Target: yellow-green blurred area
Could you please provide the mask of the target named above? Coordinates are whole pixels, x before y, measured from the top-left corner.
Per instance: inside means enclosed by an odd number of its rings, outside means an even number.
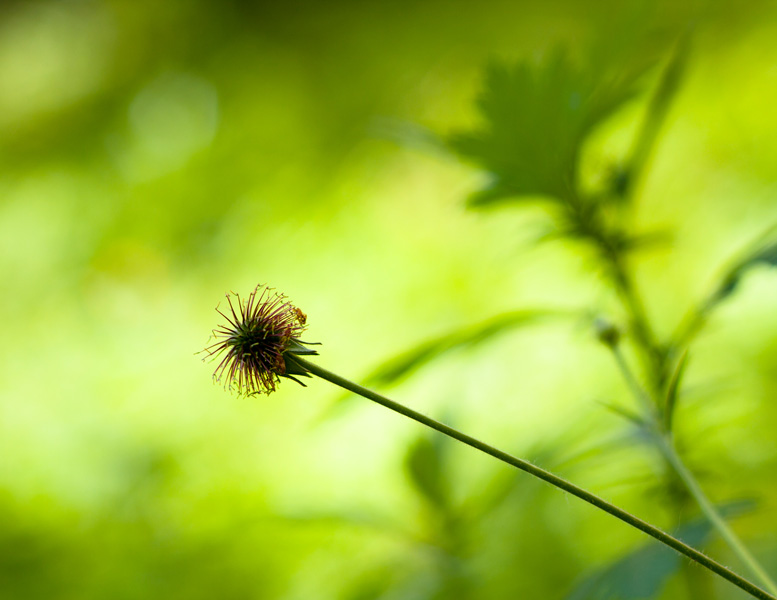
[[[357,381],[408,348],[511,311],[560,311],[564,317],[533,320],[475,345],[448,352],[380,391],[519,456],[529,458],[666,529],[675,531],[744,575],[746,569],[703,521],[651,447],[607,404],[633,410],[636,405],[606,348],[596,340],[591,323],[600,314],[624,326],[626,317],[594,254],[585,244],[553,237],[554,215],[540,200],[471,210],[465,199],[483,185],[484,173],[454,155],[440,140],[481,123],[476,104],[488,61],[537,63],[559,46],[581,63],[590,47],[606,48],[609,61],[649,40],[653,62],[639,77],[639,91],[588,137],[582,162],[592,185],[626,154],[678,38],[690,39],[687,63],[638,190],[630,219],[635,232],[658,235],[629,261],[657,336],[666,336],[717,286],[729,263],[777,220],[777,5],[764,1],[675,3],[443,1],[265,3],[231,0],[5,2],[0,5],[0,264],[2,331],[0,374],[0,599],[227,598],[266,599],[745,598],[729,584],[654,548],[644,535],[538,481],[423,430],[420,426],[315,379],[304,388],[286,379],[270,397],[239,398],[211,382],[213,368],[199,353],[222,318],[213,310],[229,290],[245,295],[263,282],[288,295],[309,317],[305,339],[322,342],[318,364]],[[677,445],[709,496],[773,577],[777,568],[777,271],[762,264],[748,270],[692,342],[675,418]],[[606,583],[592,591],[584,587],[601,575]]]

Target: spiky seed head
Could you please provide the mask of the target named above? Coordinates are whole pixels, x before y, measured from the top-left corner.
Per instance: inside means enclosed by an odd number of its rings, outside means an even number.
[[[291,375],[309,375],[297,368],[290,369],[286,354],[318,354],[304,346],[299,337],[306,327],[306,318],[303,312],[286,300],[285,296],[263,285],[259,285],[244,299],[234,292],[226,295],[228,308],[223,311],[217,307],[217,311],[226,321],[213,330],[213,337],[216,341],[205,349],[209,357],[222,357],[213,375],[215,381],[223,382],[225,389],[234,390],[240,395],[268,394],[275,391],[281,377],[287,377],[304,384]]]

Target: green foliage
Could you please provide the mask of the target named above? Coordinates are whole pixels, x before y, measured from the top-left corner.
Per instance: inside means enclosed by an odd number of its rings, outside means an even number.
[[[636,137],[631,150],[631,154],[624,165],[616,171],[613,181],[613,190],[620,199],[628,199],[632,197],[635,186],[647,165],[664,121],[679,90],[685,73],[690,51],[690,34],[686,33],[678,42],[668,64],[664,69],[655,91],[651,98],[639,133]]]
[[[689,38],[686,34],[675,46],[647,106],[642,125],[633,137],[631,152],[623,157],[607,189],[592,192],[584,186],[579,173],[582,151],[592,131],[635,95],[637,82],[644,73],[643,69],[622,70],[619,78],[609,79],[606,70],[577,69],[564,51],[558,50],[537,65],[524,61],[512,66],[493,62],[486,70],[484,89],[477,103],[484,122],[480,129],[452,136],[448,142],[454,151],[487,171],[490,184],[469,198],[472,207],[542,195],[556,206],[554,215],[559,223],[557,238],[583,239],[596,249],[598,261],[627,314],[633,347],[644,368],[645,388],[620,349],[620,337],[599,339],[610,349],[639,407],[639,412],[610,403],[603,404],[636,426],[640,439],[657,447],[669,467],[710,521],[687,525],[682,533],[698,545],[714,526],[755,576],[770,590],[775,586],[718,514],[673,447],[675,416],[688,359],[690,338],[700,329],[708,312],[735,291],[745,273],[757,264],[777,265],[777,247],[769,233],[729,269],[712,295],[674,337],[662,341],[656,334],[631,271],[630,254],[652,236],[631,234],[628,213],[620,209],[636,196],[635,182],[644,174],[659,132],[679,88],[688,59]],[[656,595],[681,564],[679,558],[652,546],[619,560],[580,588],[571,598],[648,598]],[[475,336],[453,332],[387,362],[373,379],[385,384],[441,356],[446,350],[489,339],[515,325],[498,317],[486,329],[475,328]],[[433,463],[416,450],[415,482],[425,495],[438,501],[429,472]],[[422,463],[426,474],[420,477]]]
[[[747,253],[737,261],[733,265],[723,278],[718,288],[712,295],[703,309],[707,312],[735,292],[745,274],[753,268],[759,265],[773,266],[777,266],[777,241],[772,241],[765,244],[760,244],[753,250]]]
[[[677,574],[683,565],[683,558],[659,544],[651,543],[628,553],[587,577],[564,600],[646,600],[658,596],[671,577]],[[673,533],[676,537],[695,547],[702,547],[713,532],[710,523],[703,519],[696,519],[679,527]],[[721,507],[721,512],[727,515],[736,515],[753,508],[753,503],[748,500]]]
[[[445,484],[444,462],[442,454],[442,447],[438,436],[434,441],[424,437],[419,438],[409,447],[406,458],[406,467],[414,485],[430,503],[438,507],[444,507],[446,503],[450,493]]]
[[[759,265],[770,267],[777,266],[777,242],[773,239],[775,235],[775,227],[770,227],[765,233],[761,235],[751,244],[749,249],[730,261],[728,268],[718,280],[712,293],[696,308],[688,315],[673,336],[672,340],[675,345],[680,347],[691,342],[694,336],[698,334],[705,324],[709,316],[718,306],[735,293],[746,274]]]
[[[473,348],[511,330],[530,325],[545,319],[562,316],[562,313],[542,309],[513,311],[492,317],[485,321],[433,338],[386,361],[364,379],[368,385],[389,385],[398,381],[431,362],[454,350]]]
[[[626,555],[604,569],[592,575],[571,593],[565,600],[645,600],[656,597],[671,576],[675,575],[682,563],[681,557],[657,544],[650,544]],[[673,535],[696,547],[700,546],[710,534],[710,525],[702,520],[680,527]]]

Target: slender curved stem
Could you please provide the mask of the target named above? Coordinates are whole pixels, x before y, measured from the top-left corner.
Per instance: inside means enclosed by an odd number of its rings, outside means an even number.
[[[643,532],[717,574],[757,598],[763,600],[777,600],[777,598],[690,546],[622,509],[558,476],[519,458],[513,456],[407,407],[346,379],[298,356],[289,354],[287,358],[311,374],[372,401],[448,436],[540,479],[585,501]]]
[[[671,438],[671,433],[660,427],[657,413],[647,393],[640,384],[618,346],[612,346],[612,350],[618,365],[633,394],[643,407],[646,419],[645,424],[661,453],[685,486],[708,520],[735,554],[750,570],[771,594],[777,595],[777,586],[758,561],[729,526],[706,495],[696,479],[677,452]]]

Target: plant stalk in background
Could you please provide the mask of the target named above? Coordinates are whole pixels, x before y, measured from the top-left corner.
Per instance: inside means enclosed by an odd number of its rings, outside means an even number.
[[[725,520],[705,494],[696,478],[676,450],[672,433],[673,418],[680,382],[686,366],[690,337],[676,337],[664,343],[658,341],[639,292],[626,267],[627,252],[613,253],[601,236],[593,236],[592,241],[599,246],[600,253],[630,319],[633,336],[638,352],[644,359],[648,381],[648,390],[643,389],[619,348],[617,336],[613,344],[604,340],[613,353],[623,376],[642,409],[642,426],[660,454],[677,476],[709,521],[725,542],[771,594],[777,595],[777,585],[751,552],[728,525]],[[678,86],[688,51],[687,39],[683,37],[665,71],[650,104],[642,127],[623,171],[630,184],[619,189],[623,202],[631,203],[636,183],[644,171],[672,97]],[[694,315],[693,322],[702,317]]]
[[[581,176],[580,159],[585,141],[592,130],[633,96],[643,70],[615,65],[614,74],[602,69],[579,67],[561,50],[534,66],[526,61],[513,66],[494,64],[486,71],[486,85],[478,103],[485,125],[450,137],[448,144],[458,154],[477,163],[491,175],[488,185],[470,197],[470,206],[479,207],[500,203],[520,203],[539,196],[545,199],[558,223],[557,236],[584,243],[591,248],[627,314],[629,340],[639,360],[646,385],[642,386],[620,352],[617,339],[599,338],[612,349],[620,368],[641,408],[637,421],[656,450],[733,552],[773,595],[777,595],[777,585],[720,515],[676,450],[673,439],[674,414],[690,343],[712,309],[734,291],[744,273],[755,263],[777,264],[777,243],[767,241],[777,229],[772,229],[754,248],[732,266],[717,289],[683,321],[677,333],[667,339],[659,339],[631,270],[631,256],[657,236],[634,234],[628,216],[662,126],[686,68],[690,36],[682,34],[660,78],[630,150],[597,190],[585,185]]]
[[[663,415],[655,409],[649,396],[640,385],[618,345],[617,340],[613,343],[607,342],[625,379],[633,393],[643,408],[644,415],[638,425],[646,432],[667,462],[685,486],[708,520],[738,557],[773,595],[777,595],[777,587],[762,566],[728,525],[725,520],[706,495],[695,477],[682,460],[675,447],[671,432],[671,412],[663,411]],[[679,361],[677,375],[671,380],[676,383],[669,389],[675,389],[687,357],[687,352]],[[667,405],[673,404],[673,396],[669,396]]]

